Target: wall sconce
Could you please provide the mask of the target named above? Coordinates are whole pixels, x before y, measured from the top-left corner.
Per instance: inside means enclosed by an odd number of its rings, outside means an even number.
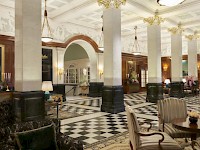
[[[61,76],[63,75],[64,69],[63,67],[59,67],[58,70],[59,79],[61,80]]]
[[[168,67],[168,64],[164,64],[163,66],[163,70],[166,71],[167,71]]]
[[[100,80],[103,74],[103,66],[101,65],[99,65],[99,70]]]

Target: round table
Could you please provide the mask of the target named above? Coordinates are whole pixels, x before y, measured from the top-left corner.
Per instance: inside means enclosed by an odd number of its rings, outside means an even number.
[[[197,123],[190,123],[189,118],[188,116],[186,119],[177,119],[173,120],[172,125],[176,128],[180,130],[191,132],[191,140],[193,140],[191,141],[196,140],[197,136],[197,133],[200,133],[200,119],[198,119]],[[194,148],[194,143],[192,141],[192,147]]]

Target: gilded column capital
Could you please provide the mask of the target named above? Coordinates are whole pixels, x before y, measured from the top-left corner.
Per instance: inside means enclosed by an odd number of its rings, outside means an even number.
[[[148,23],[150,25],[160,25],[163,21],[164,23],[165,19],[159,16],[157,11],[156,13],[155,11],[155,15],[152,17],[145,18],[143,19],[144,23]]]
[[[182,34],[183,31],[184,33],[184,29],[183,29],[181,24],[177,24],[179,25],[176,27],[168,28],[168,31],[175,35],[176,34]]]
[[[191,41],[194,40],[198,40],[196,39],[200,38],[200,34],[199,36],[197,33],[196,31],[195,33],[191,35],[187,35],[184,37]]]
[[[122,5],[125,5],[126,1],[127,0],[97,0],[97,1],[99,5],[103,5],[106,9],[111,8],[118,8]]]

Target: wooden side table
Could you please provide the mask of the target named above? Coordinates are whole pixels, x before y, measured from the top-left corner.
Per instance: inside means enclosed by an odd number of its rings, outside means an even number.
[[[197,133],[200,133],[200,119],[198,119],[197,123],[190,123],[189,118],[188,116],[186,119],[177,119],[173,120],[172,125],[176,128],[180,130],[191,132],[191,138],[192,144],[192,148],[195,149],[194,146],[195,142],[193,141],[195,141],[197,137]]]

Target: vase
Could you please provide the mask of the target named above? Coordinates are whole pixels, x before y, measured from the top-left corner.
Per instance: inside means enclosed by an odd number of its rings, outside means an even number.
[[[189,119],[190,123],[194,123],[193,124],[197,123],[198,119],[197,117],[189,117]]]

